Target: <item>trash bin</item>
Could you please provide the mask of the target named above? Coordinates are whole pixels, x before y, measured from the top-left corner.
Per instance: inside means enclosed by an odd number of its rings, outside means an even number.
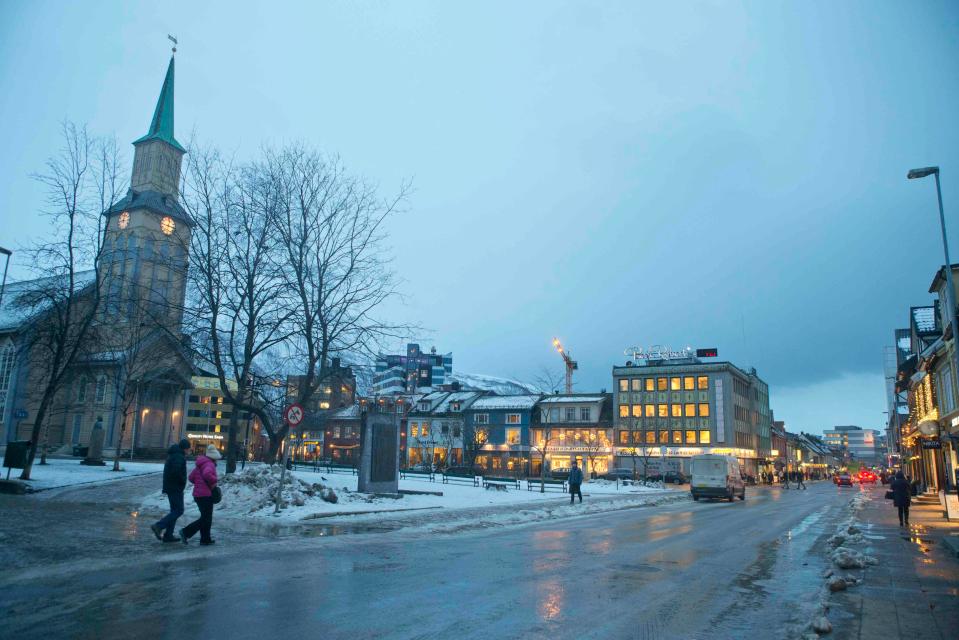
[[[3,466],[7,468],[9,477],[9,469],[15,468],[20,469],[25,468],[28,456],[30,441],[12,441],[7,443],[4,457]]]

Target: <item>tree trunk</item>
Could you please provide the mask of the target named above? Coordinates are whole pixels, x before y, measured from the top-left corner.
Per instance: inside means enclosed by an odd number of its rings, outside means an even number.
[[[229,474],[235,473],[237,464],[237,449],[236,445],[237,433],[237,429],[239,413],[235,405],[232,410],[228,429],[226,467],[226,473]]]
[[[30,476],[33,464],[35,459],[42,426],[45,420],[49,405],[49,398],[45,396],[41,401],[33,427],[31,431],[30,444],[30,448],[25,467],[20,475],[20,479],[25,480],[31,480]]]

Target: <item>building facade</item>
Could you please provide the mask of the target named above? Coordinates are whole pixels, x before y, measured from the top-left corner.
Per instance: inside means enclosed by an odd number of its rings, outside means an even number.
[[[485,393],[478,391],[434,391],[417,398],[410,408],[407,420],[407,466],[431,462],[438,468],[461,465],[463,461],[463,454],[466,411]]]
[[[236,409],[228,400],[221,386],[219,378],[209,373],[201,372],[191,378],[192,388],[184,392],[182,415],[183,433],[177,437],[184,437],[189,440],[194,454],[201,454],[209,444],[213,444],[225,456],[230,422]],[[250,412],[240,411],[237,424],[237,441],[248,456],[253,455],[256,444],[260,441],[261,427],[259,419]],[[237,387],[235,381],[226,380],[230,390],[235,394]]]
[[[568,469],[575,460],[588,478],[607,473],[613,465],[613,395],[608,393],[594,394],[554,394],[542,398],[536,406],[539,417],[538,423],[531,427],[531,452],[530,475],[538,477],[545,462],[547,472],[553,469]]]
[[[472,464],[495,476],[505,475],[523,477],[529,475],[531,459],[531,429],[536,427],[539,417],[536,406],[542,396],[538,394],[484,396],[479,398],[464,410],[464,463],[469,464],[473,456]]]
[[[381,395],[399,393],[413,393],[422,388],[434,388],[448,383],[452,373],[453,359],[452,353],[437,354],[434,346],[429,353],[423,353],[418,344],[409,343],[405,355],[379,355],[376,361],[372,389],[373,395]]]
[[[881,447],[881,434],[878,430],[866,429],[852,425],[841,425],[824,431],[823,439],[826,444],[833,447],[838,447],[847,452],[851,460],[872,465],[882,462]]]
[[[637,447],[645,455],[653,457],[663,456],[688,473],[688,458],[701,453],[718,453],[737,457],[747,474],[757,475],[760,467],[767,464],[771,449],[771,418],[767,385],[753,370],[745,371],[728,362],[703,362],[692,356],[670,360],[650,360],[613,367],[614,407],[617,435],[614,451],[617,467],[630,467]],[[625,437],[629,445],[620,444]]]

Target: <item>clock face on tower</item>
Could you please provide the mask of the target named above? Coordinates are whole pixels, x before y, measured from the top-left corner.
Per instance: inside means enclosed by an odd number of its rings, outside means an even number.
[[[162,232],[166,235],[170,235],[174,232],[175,228],[175,222],[171,217],[167,216],[162,219],[160,223],[160,227]]]
[[[118,221],[118,225],[120,229],[126,229],[128,226],[130,220],[130,216],[129,212],[125,211],[119,215]]]

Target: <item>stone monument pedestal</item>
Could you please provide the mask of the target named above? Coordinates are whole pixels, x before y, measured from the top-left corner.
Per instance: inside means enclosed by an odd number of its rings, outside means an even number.
[[[363,411],[361,415],[361,427],[360,431],[361,449],[358,472],[358,490],[365,493],[386,494],[398,494],[399,466],[400,432],[395,413],[382,413]]]
[[[104,431],[100,422],[98,420],[91,433],[91,437],[87,455],[81,462],[82,465],[95,466],[105,466],[105,462],[103,459],[103,453]]]

